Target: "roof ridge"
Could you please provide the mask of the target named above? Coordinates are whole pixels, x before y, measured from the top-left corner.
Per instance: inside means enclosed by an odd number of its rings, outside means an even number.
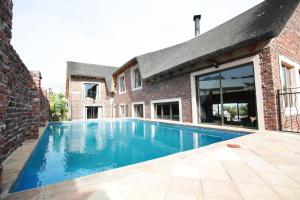
[[[80,64],[87,65],[101,66],[106,67],[117,68],[119,67],[108,65],[99,64],[91,63],[82,62],[74,61],[66,61],[68,66],[68,63]]]

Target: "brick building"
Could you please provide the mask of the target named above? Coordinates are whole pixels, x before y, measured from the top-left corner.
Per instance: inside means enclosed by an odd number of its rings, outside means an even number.
[[[66,98],[68,99],[69,114],[69,118],[72,120],[81,119],[90,119],[108,117],[112,117],[112,104],[111,93],[112,73],[117,69],[114,67],[74,62],[69,61],[67,64]]]
[[[245,127],[257,129],[278,130],[284,125],[288,130],[297,125],[295,121],[300,110],[300,101],[297,89],[290,89],[300,87],[300,81],[299,77],[300,71],[300,13],[299,0],[266,0],[234,18],[205,33],[201,34],[190,40],[164,49],[135,57],[113,72],[112,100],[108,102],[112,108],[112,117],[137,117],[164,120],[172,120],[197,124],[202,123]],[[199,21],[201,17],[197,14],[194,18],[196,28],[199,28]],[[279,90],[283,91],[286,95],[278,95]],[[194,30],[197,35],[199,30]],[[296,93],[290,94],[292,90]]]

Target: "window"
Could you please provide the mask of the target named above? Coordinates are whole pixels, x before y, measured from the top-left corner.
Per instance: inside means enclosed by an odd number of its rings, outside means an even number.
[[[144,117],[143,104],[133,104],[133,117],[143,118]]]
[[[287,93],[284,96],[284,103],[286,108],[294,107],[294,99],[292,94],[295,87],[292,81],[292,67],[288,67],[287,65],[283,64],[281,64],[280,75],[281,73],[281,79],[282,89],[284,93]]]
[[[84,83],[83,86],[83,91],[84,89],[83,96],[84,94],[84,99],[94,99],[94,100],[98,98],[98,90],[99,84],[95,83]]]
[[[197,83],[197,95],[198,107],[200,111],[199,115],[202,122],[211,123],[222,125],[238,125],[248,127],[257,127],[257,121],[256,100],[253,64],[249,64],[240,67],[236,67],[213,73],[201,75],[196,77]]]
[[[282,89],[284,89],[284,90],[292,88],[292,83],[291,74],[292,68],[290,67],[285,66],[287,65],[282,64],[281,67],[281,75],[282,85]]]
[[[179,107],[179,102],[167,102],[163,103],[154,103],[154,108],[155,112],[154,114],[154,118],[159,119],[163,119],[179,121],[180,120]]]
[[[139,68],[135,67],[137,68],[133,68],[131,72],[132,88],[133,90],[137,89],[141,89],[142,87],[142,81],[140,72]]]
[[[119,93],[121,94],[126,92],[125,79],[125,75],[124,74],[120,76],[119,79]]]
[[[98,107],[92,106],[86,106],[86,119],[94,119],[98,118]]]
[[[126,109],[125,105],[120,105],[119,110],[119,117],[124,117],[127,115],[125,113]]]

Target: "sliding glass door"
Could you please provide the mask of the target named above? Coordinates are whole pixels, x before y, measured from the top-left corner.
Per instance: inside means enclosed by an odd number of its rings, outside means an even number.
[[[154,118],[156,119],[160,119],[173,120],[178,121],[180,120],[179,109],[179,102],[169,102],[165,103],[155,103],[154,106],[155,114]]]
[[[220,84],[220,73],[214,73],[210,74],[201,76],[198,77],[198,89],[199,109],[201,120],[201,122],[205,122],[217,124],[221,124],[221,109],[220,105],[221,105]]]
[[[86,119],[94,119],[98,118],[98,107],[92,106],[86,106]]]
[[[199,76],[197,77],[198,99],[199,121],[204,122],[223,125],[235,125],[247,127],[257,127],[257,119],[256,102],[255,87],[253,65],[249,63],[248,65],[224,70],[217,72]]]

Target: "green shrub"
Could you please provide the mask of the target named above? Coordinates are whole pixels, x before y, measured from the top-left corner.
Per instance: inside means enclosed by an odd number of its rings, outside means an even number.
[[[65,99],[63,94],[61,93],[51,93],[50,96],[50,115],[51,121],[62,121],[67,120],[67,115],[68,111],[66,99]]]

